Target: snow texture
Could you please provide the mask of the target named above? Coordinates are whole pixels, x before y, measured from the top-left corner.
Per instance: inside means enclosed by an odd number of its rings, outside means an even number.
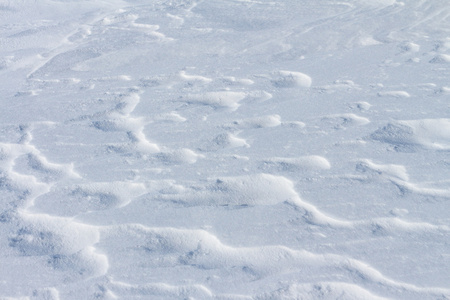
[[[450,34],[450,6],[446,0],[358,0],[336,1],[282,0],[263,1],[251,0],[110,0],[0,1],[0,299],[16,300],[103,299],[409,299],[450,299]]]

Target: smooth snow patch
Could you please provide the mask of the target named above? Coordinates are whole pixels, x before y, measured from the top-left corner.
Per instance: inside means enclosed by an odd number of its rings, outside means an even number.
[[[122,282],[117,281],[113,281],[111,285],[111,290],[115,293],[122,296],[144,296],[146,297],[151,296],[158,297],[163,297],[167,299],[177,298],[181,297],[185,299],[193,299],[193,297],[200,299],[212,299],[214,295],[211,291],[204,286],[199,284],[175,286],[164,283],[152,283],[139,285],[135,284],[129,284]]]
[[[266,293],[255,298],[259,300],[269,300],[273,299],[286,300],[294,299],[311,300],[315,300],[319,299],[326,300],[342,299],[351,300],[358,300],[362,299],[371,300],[387,300],[388,298],[379,297],[375,295],[355,284],[351,284],[342,282],[319,282],[312,284],[292,284],[270,293]]]
[[[411,97],[409,93],[405,91],[383,91],[378,93],[378,96],[382,97],[386,97],[403,98],[407,98]]]
[[[361,46],[369,46],[378,45],[382,44],[382,43],[376,40],[372,37],[370,36],[366,36],[368,37],[364,37],[360,38],[359,42]]]
[[[55,288],[39,288],[41,289],[34,290],[32,295],[31,298],[26,298],[24,299],[35,300],[60,300],[60,298],[59,291]]]

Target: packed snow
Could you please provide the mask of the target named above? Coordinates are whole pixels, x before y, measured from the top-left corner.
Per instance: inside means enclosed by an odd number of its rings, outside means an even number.
[[[278,0],[89,0],[0,0],[0,300],[134,299],[450,299],[450,3],[446,0],[352,0],[340,1]]]

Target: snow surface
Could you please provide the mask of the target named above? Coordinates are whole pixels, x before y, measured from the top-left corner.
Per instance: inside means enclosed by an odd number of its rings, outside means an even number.
[[[36,0],[0,0],[0,299],[422,299],[450,299],[450,5],[448,0],[351,0],[342,1],[278,0]]]

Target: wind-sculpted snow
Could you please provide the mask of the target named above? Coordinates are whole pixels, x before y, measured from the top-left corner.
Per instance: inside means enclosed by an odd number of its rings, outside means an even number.
[[[441,119],[433,119],[405,120],[394,123],[390,123],[374,132],[371,136],[374,139],[395,145],[400,148],[405,147],[421,147],[440,150],[450,150],[450,119]]]
[[[276,87],[286,88],[291,87],[310,87],[312,83],[312,79],[307,75],[299,72],[285,71],[280,71],[274,75],[275,79],[272,80],[273,85]]]
[[[74,0],[0,1],[0,299],[323,299],[450,299],[450,222],[448,206],[450,195],[450,131],[449,106],[450,8],[445,1],[350,0],[346,1],[143,0],[83,1]]]
[[[227,287],[217,285],[228,285],[231,277],[239,278],[242,282],[238,284],[253,286],[255,281],[261,281],[283,279],[289,281],[294,277],[301,278],[321,278],[313,274],[319,270],[327,275],[327,280],[339,279],[343,276],[367,288],[379,285],[397,295],[433,295],[438,296],[449,292],[444,289],[427,289],[397,282],[387,278],[367,264],[351,259],[332,254],[316,254],[305,251],[293,250],[283,246],[239,247],[231,247],[223,244],[214,235],[202,230],[192,230],[168,228],[148,228],[138,225],[128,225],[107,229],[106,243],[113,243],[114,239],[126,241],[125,246],[115,248],[113,256],[122,255],[128,256],[123,252],[130,251],[143,254],[142,260],[129,262],[139,269],[139,264],[145,263],[149,267],[159,270],[162,278],[167,277],[165,269],[174,268],[183,273],[190,272],[190,279],[201,277],[201,273],[214,274],[216,269],[222,280],[210,278],[210,285],[225,292]],[[355,286],[344,282],[339,283],[317,282],[316,289],[324,288],[324,292],[328,290],[321,298],[329,299],[338,293],[345,294],[353,298],[367,295],[375,300],[379,298],[359,286]],[[147,285],[133,286],[122,283],[113,283],[111,289],[136,295],[152,295],[159,296],[164,292],[163,285]],[[191,295],[201,294],[205,298],[213,298],[210,290],[200,285],[177,288]],[[290,292],[279,290],[270,292],[275,298],[278,292],[280,297],[286,297]],[[295,288],[290,296],[298,297],[305,292],[300,289],[295,293]],[[116,274],[122,278],[135,277],[130,274]],[[269,295],[260,295],[260,290],[254,297],[264,299]],[[165,288],[168,297],[176,295],[170,295],[169,291],[175,288]],[[311,291],[311,287],[303,286],[307,291]],[[304,274],[306,269],[311,274]]]
[[[188,95],[185,100],[189,103],[197,103],[210,106],[216,108],[229,108],[235,111],[239,106],[239,102],[246,97],[245,93],[239,92],[219,91],[221,92],[212,92],[203,94],[195,95]]]

